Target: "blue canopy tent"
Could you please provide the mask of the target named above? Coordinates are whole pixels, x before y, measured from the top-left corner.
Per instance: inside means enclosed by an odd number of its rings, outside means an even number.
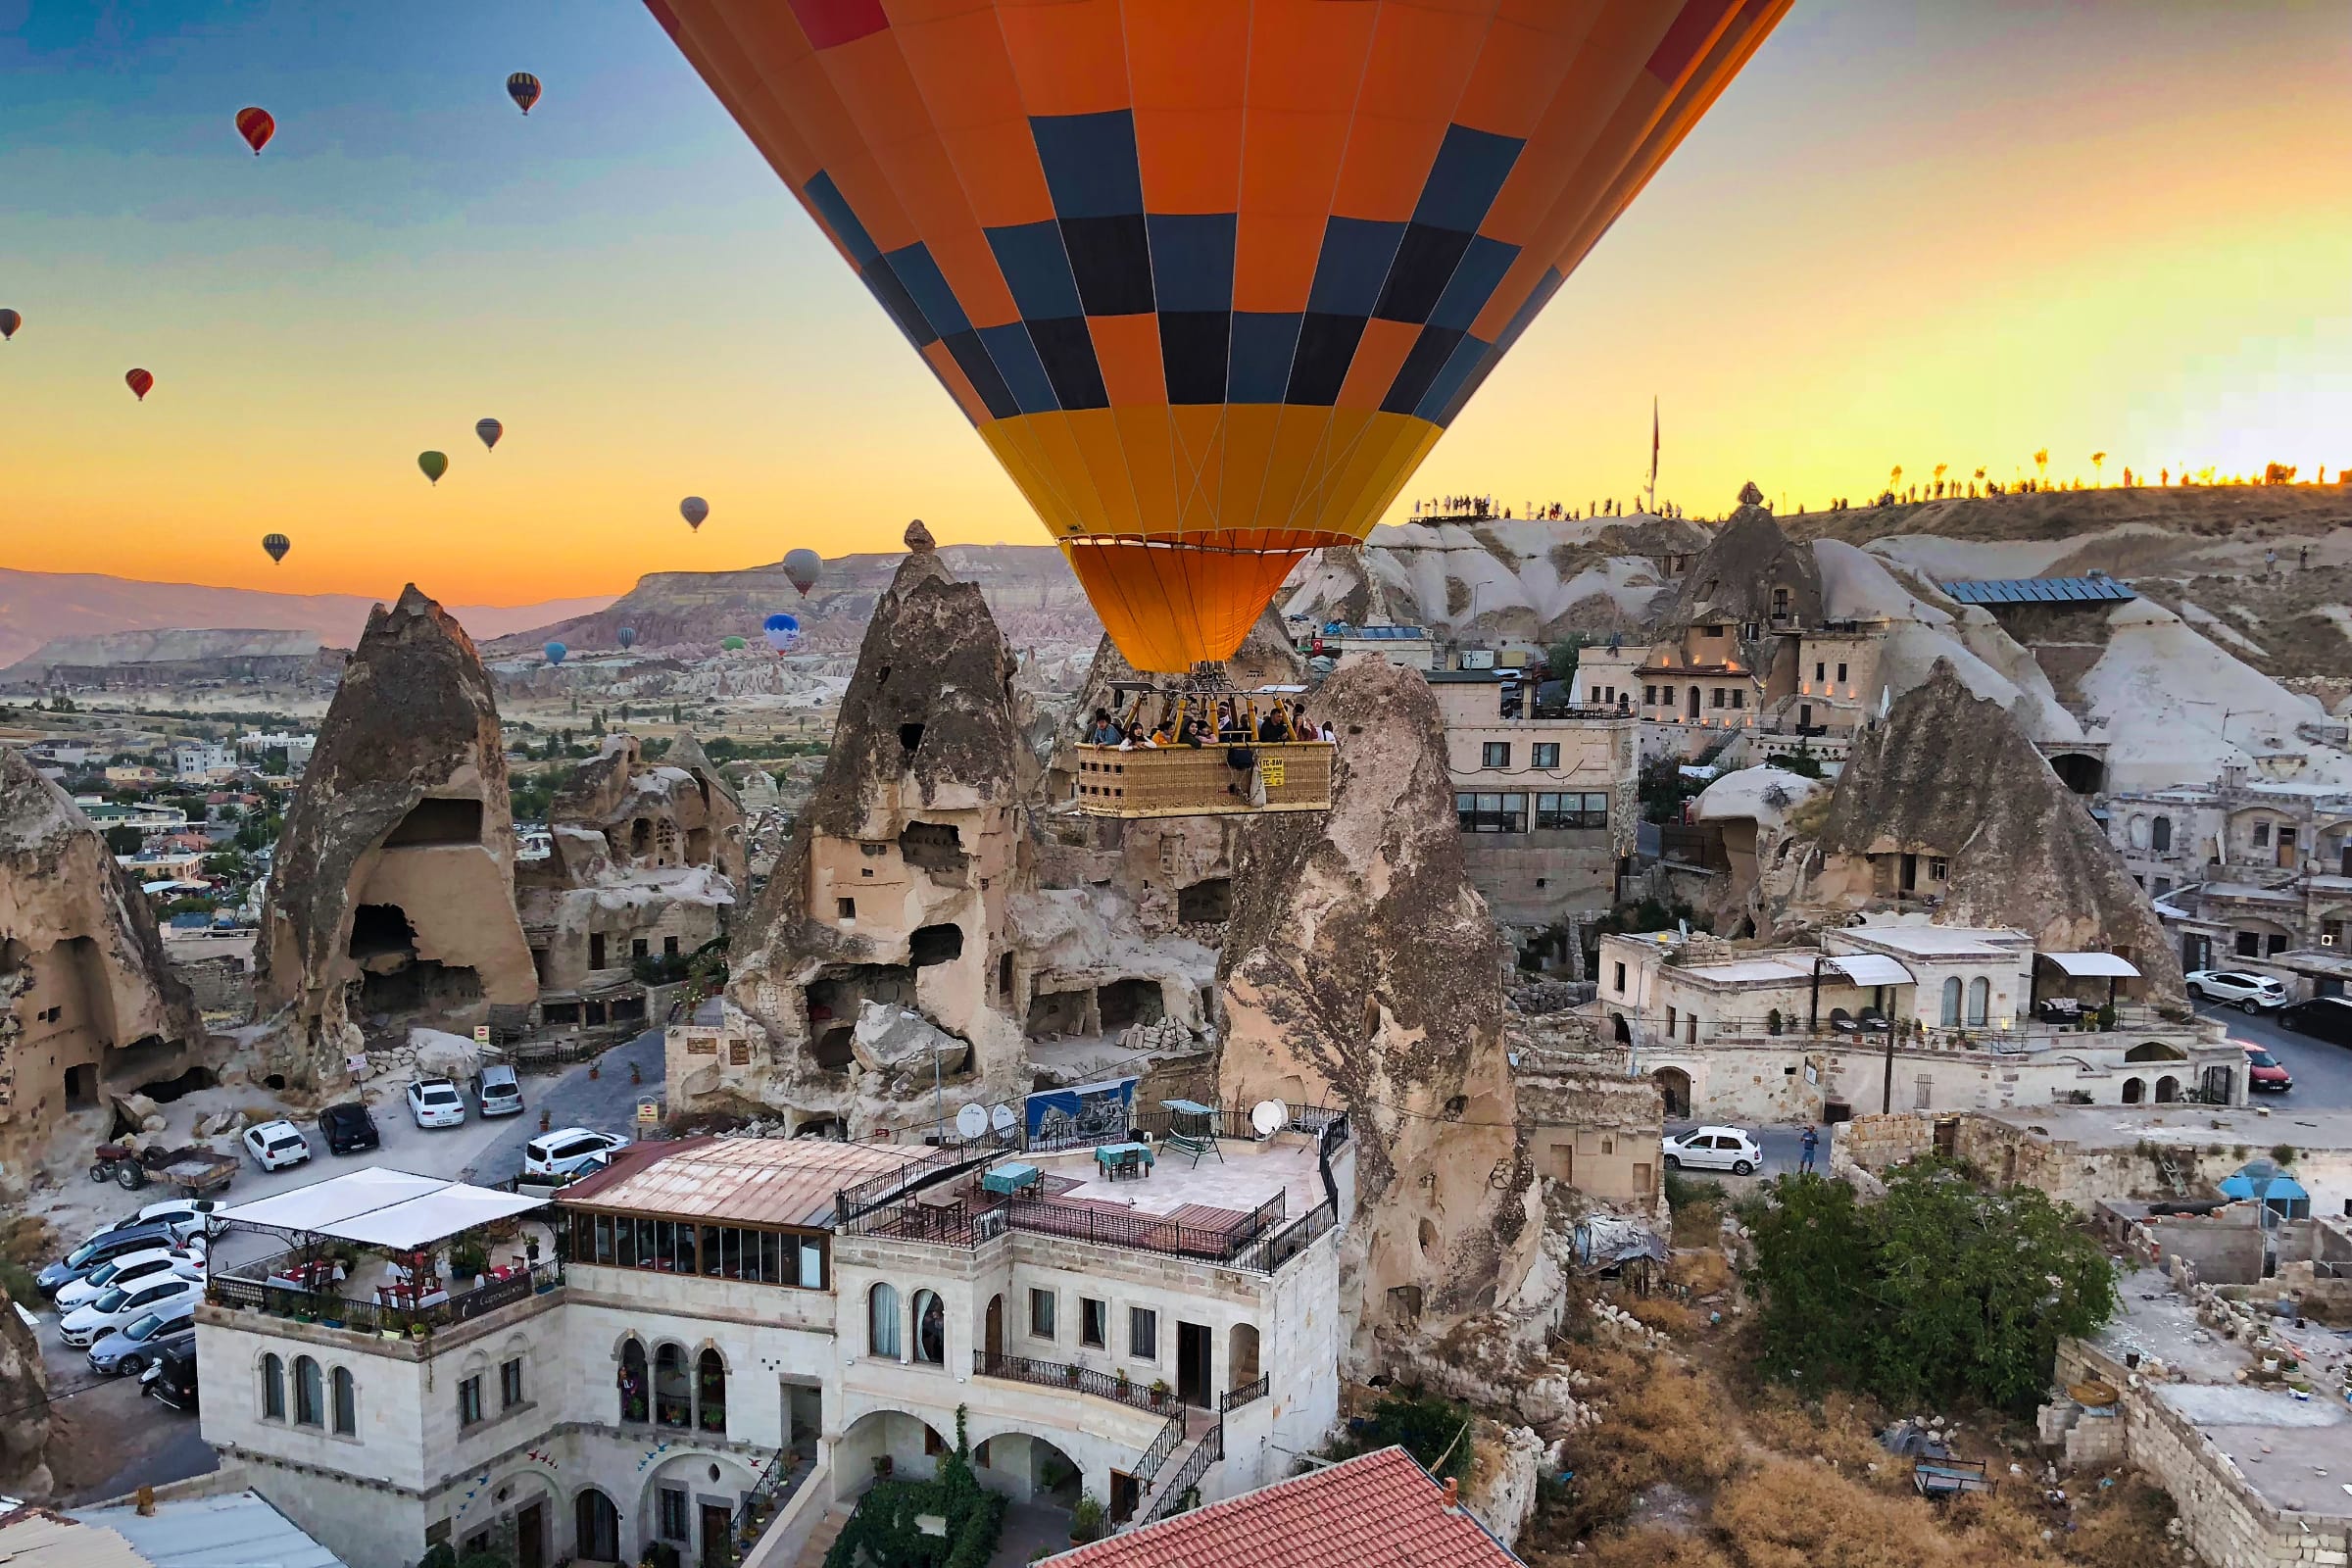
[[[2220,1192],[2226,1197],[2238,1200],[2253,1200],[2258,1199],[2282,1219],[2298,1219],[2311,1217],[2311,1202],[2309,1193],[2290,1176],[2283,1173],[2269,1176],[2265,1192],[2259,1177],[2242,1170],[2219,1183]]]

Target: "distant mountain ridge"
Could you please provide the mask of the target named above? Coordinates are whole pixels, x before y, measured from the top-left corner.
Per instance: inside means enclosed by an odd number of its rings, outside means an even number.
[[[393,598],[344,594],[295,595],[259,590],[146,581],[95,573],[53,573],[0,568],[0,666],[21,661],[53,640],[132,631],[225,629],[309,632],[324,643],[348,648],[355,644],[372,607]],[[526,627],[589,612],[612,603],[612,595],[549,600],[519,607],[455,606],[450,610],[477,640],[486,640]]]

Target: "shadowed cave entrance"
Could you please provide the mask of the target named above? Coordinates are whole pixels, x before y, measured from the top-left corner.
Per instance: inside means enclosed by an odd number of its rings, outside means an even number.
[[[470,967],[446,964],[418,956],[414,928],[399,905],[360,905],[355,909],[347,953],[363,972],[348,1005],[353,1017],[370,1037],[405,1029],[411,1021],[460,1011],[480,1004],[483,994],[478,973]]]

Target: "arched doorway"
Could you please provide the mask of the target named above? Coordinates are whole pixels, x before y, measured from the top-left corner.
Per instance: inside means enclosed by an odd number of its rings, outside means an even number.
[[[2169,1075],[2157,1079],[2155,1087],[2155,1102],[2159,1103],[2177,1102],[2180,1099],[2179,1079]]]
[[[938,1458],[951,1450],[952,1444],[922,1417],[901,1410],[871,1410],[851,1423],[835,1446],[833,1463],[843,1489],[839,1495],[846,1497],[862,1491],[864,1483],[887,1473],[898,1478],[928,1479],[935,1475]],[[887,1467],[876,1463],[887,1459]]]
[[[621,1558],[618,1510],[609,1496],[594,1488],[587,1488],[578,1494],[574,1506],[574,1535],[573,1557],[584,1560],[615,1562]]]
[[[723,1435],[727,1431],[726,1371],[723,1359],[714,1348],[706,1348],[697,1358],[697,1425],[699,1431]]]
[[[674,1343],[665,1343],[657,1349],[654,1362],[655,1418],[658,1426],[684,1429],[691,1425],[691,1393],[684,1349]]]
[[[2070,792],[2082,796],[2096,795],[2104,785],[2104,767],[2100,758],[2081,753],[2059,753],[2048,758],[2051,767]]]
[[[975,1477],[986,1488],[1032,1506],[1069,1511],[1087,1489],[1080,1465],[1049,1438],[1025,1432],[1004,1432],[974,1446],[972,1459]],[[1110,1512],[1117,1517],[1115,1497]]]
[[[1616,1044],[1629,1046],[1633,1043],[1630,1026],[1625,1016],[1621,1013],[1612,1013],[1612,1033]]]
[[[1701,717],[1701,690],[1695,686],[1691,686],[1688,689],[1687,706],[1688,718],[1693,722]]]
[[[1662,1067],[1653,1071],[1652,1078],[1659,1088],[1664,1103],[1664,1116],[1669,1120],[1687,1119],[1691,1113],[1691,1084],[1690,1076],[1684,1069],[1673,1067]]]
[[[1004,1354],[1004,1296],[1000,1293],[991,1298],[985,1311],[983,1348],[992,1363]]]
[[[1228,1376],[1230,1389],[1242,1389],[1255,1383],[1260,1375],[1259,1352],[1259,1331],[1254,1325],[1243,1323],[1232,1326],[1229,1337]]]
[[[2146,1094],[2146,1082],[2136,1076],[2126,1080],[2122,1088],[2121,1099],[2123,1103],[2133,1104],[2144,1102]]]
[[[617,1379],[619,1418],[623,1424],[648,1422],[651,1416],[649,1372],[646,1351],[641,1342],[631,1337],[623,1346]]]

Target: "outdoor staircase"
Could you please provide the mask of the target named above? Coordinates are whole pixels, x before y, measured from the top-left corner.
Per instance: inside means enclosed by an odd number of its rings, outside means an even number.
[[[797,1560],[796,1568],[821,1568],[829,1551],[848,1524],[851,1516],[848,1509],[836,1508],[827,1512],[815,1526]]]
[[[1222,1456],[1222,1419],[1213,1412],[1187,1406],[1185,1413],[1186,1428],[1183,1441],[1167,1455],[1140,1494],[1135,1515],[1122,1529],[1132,1529],[1165,1515],[1176,1506],[1170,1490],[1197,1486],[1204,1467],[1193,1464],[1199,1449],[1206,1443],[1216,1443],[1216,1453],[1208,1462]]]

